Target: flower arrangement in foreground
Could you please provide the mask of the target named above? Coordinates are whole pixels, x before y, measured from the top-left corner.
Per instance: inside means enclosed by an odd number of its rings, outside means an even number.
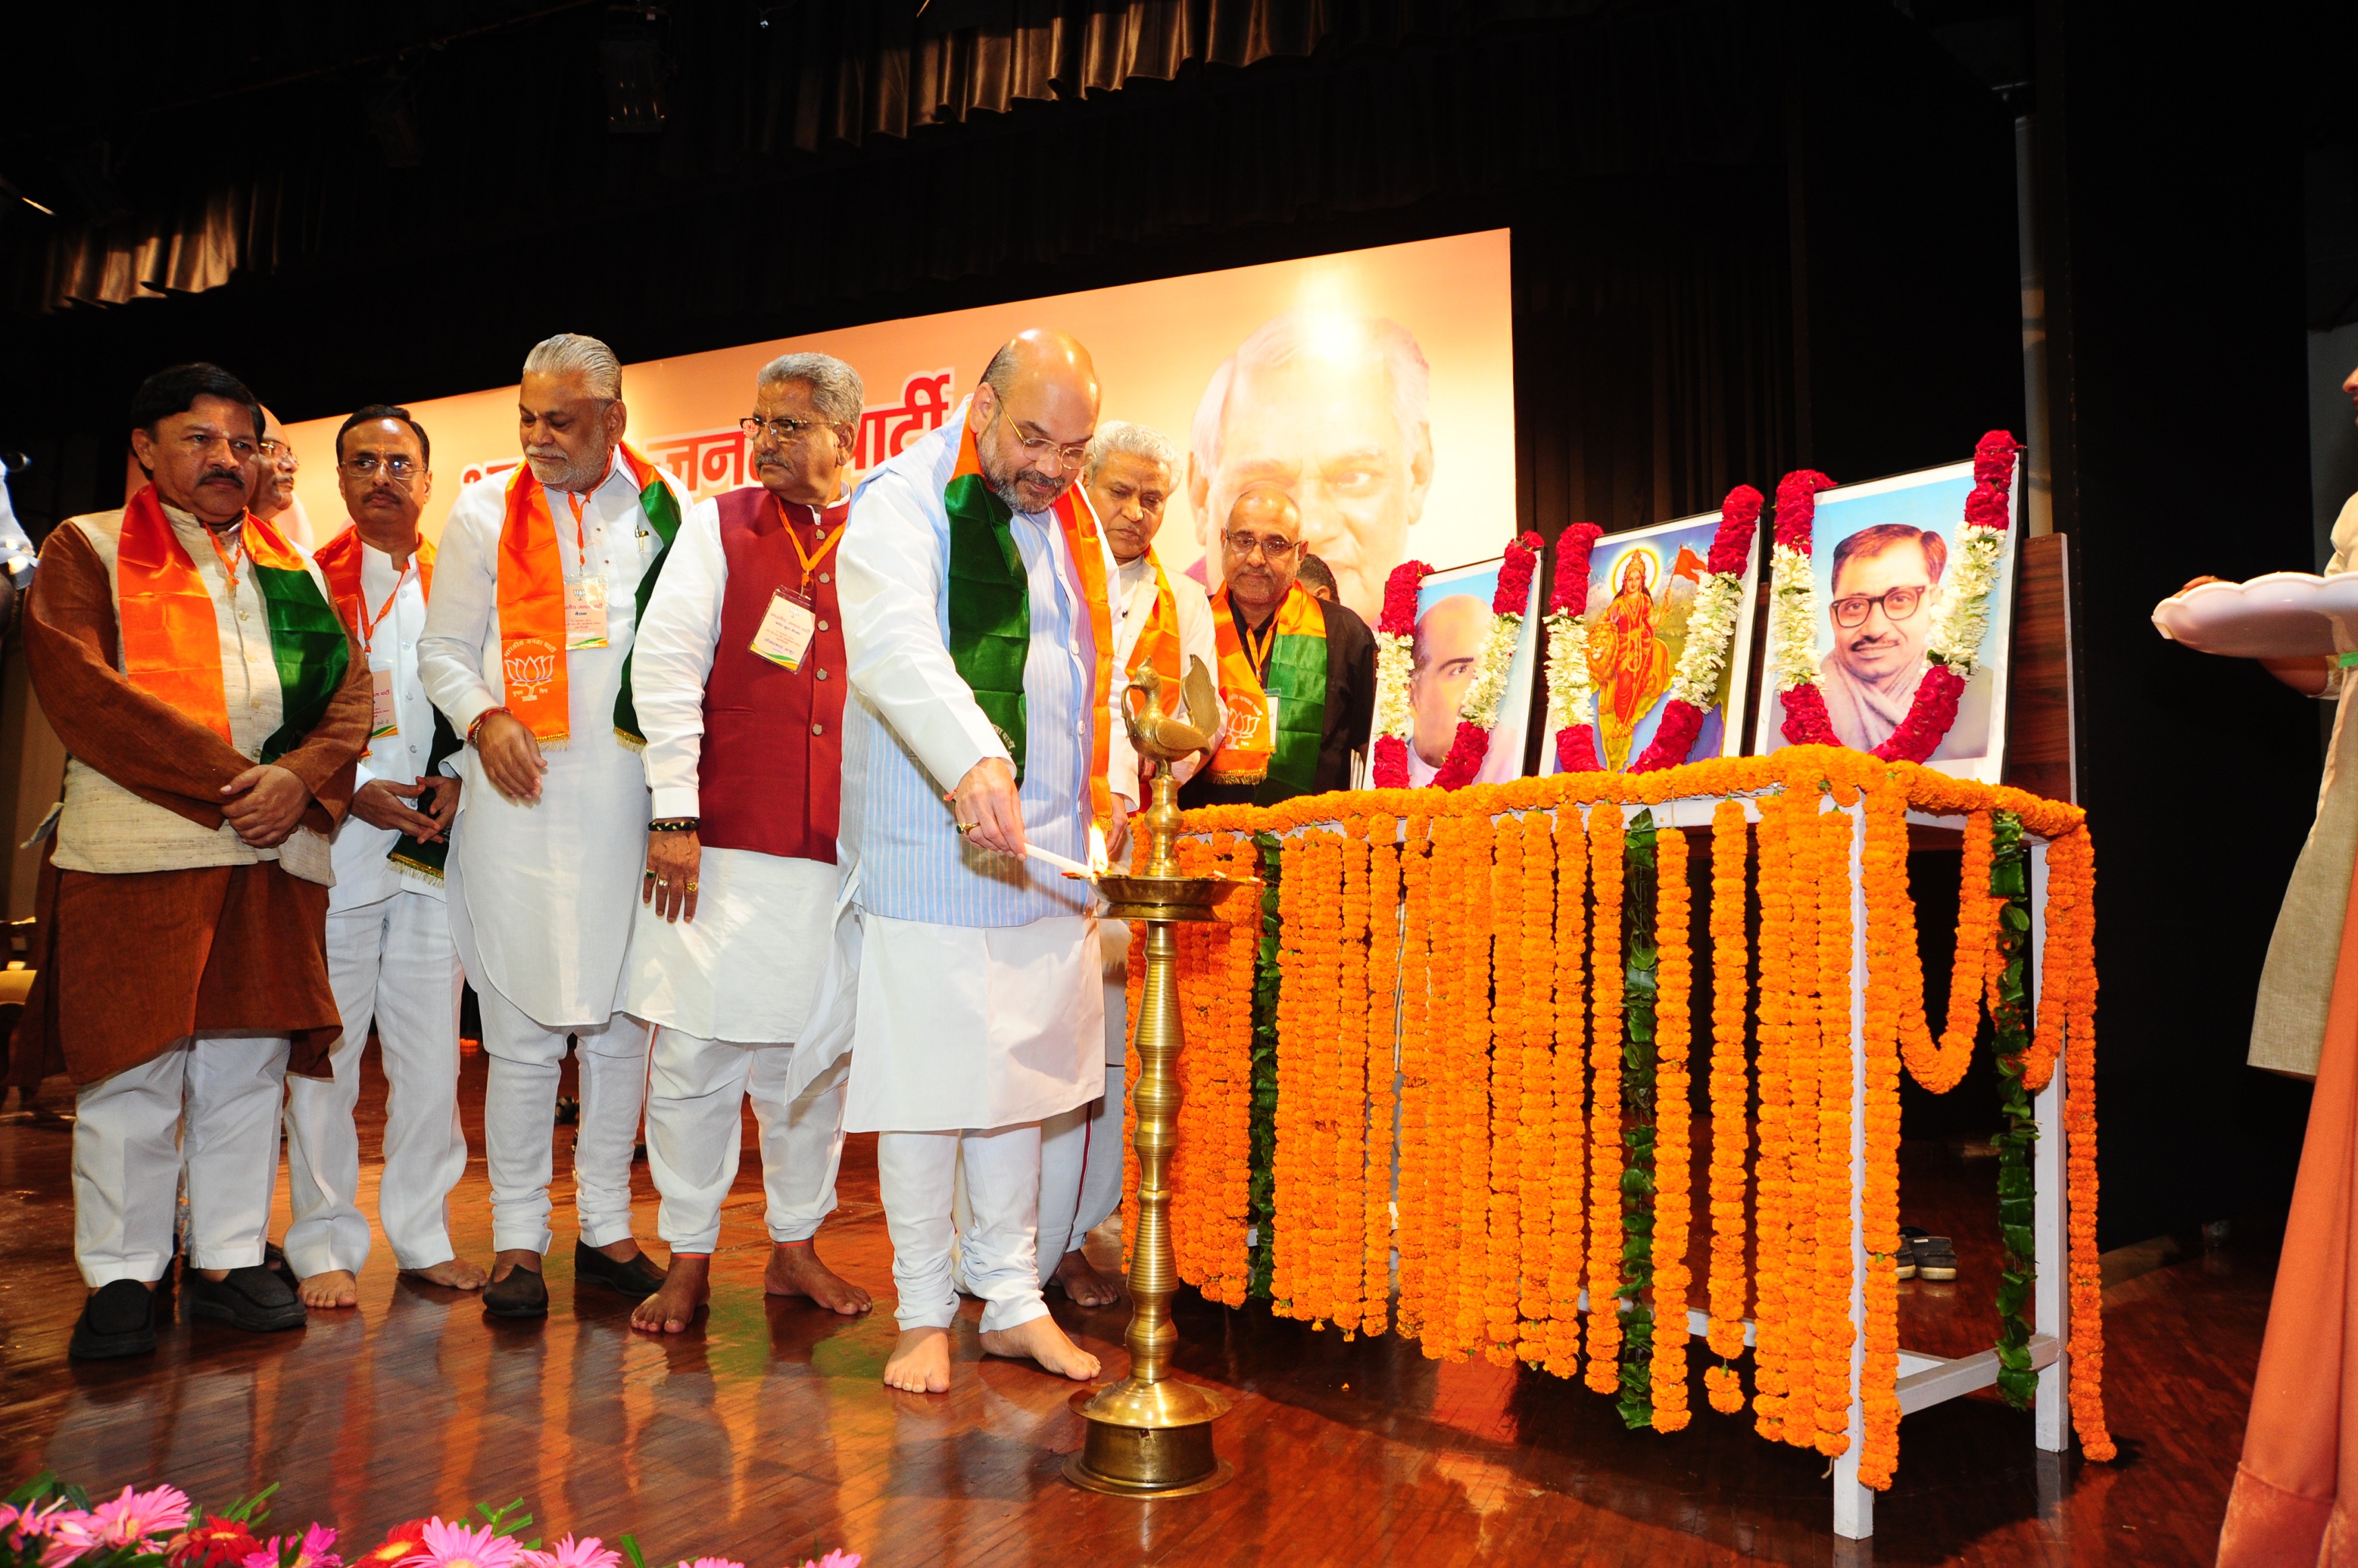
[[[1526,532],[1507,547],[1494,591],[1490,623],[1472,677],[1460,700],[1457,726],[1450,752],[1433,781],[1440,788],[1454,790],[1473,783],[1480,772],[1505,694],[1509,668],[1530,600],[1530,589],[1542,542],[1536,534]]]
[[[2007,431],[1990,431],[1976,444],[1974,481],[1926,643],[1928,664],[1904,719],[1873,754],[1888,761],[1923,762],[1931,756],[1956,720],[1959,701],[1975,669],[2011,523],[2009,496],[2019,445]],[[1781,733],[1792,744],[1838,745],[1817,680],[1816,650],[1817,596],[1811,565],[1815,495],[1834,482],[1813,470],[1788,474],[1779,484],[1772,563],[1771,622],[1772,675],[1786,713]]]
[[[1648,773],[1686,762],[1710,708],[1719,700],[1719,687],[1727,669],[1743,606],[1745,578],[1763,497],[1750,485],[1738,485],[1725,496],[1706,565],[1706,577],[1692,607],[1680,662],[1665,692],[1664,706],[1652,741],[1628,771]]]
[[[1544,624],[1547,634],[1545,677],[1549,696],[1548,722],[1553,733],[1559,772],[1568,774],[1600,771],[1592,711],[1595,691],[1589,672],[1585,620],[1593,546],[1604,531],[1596,524],[1574,523],[1560,535]]]
[[[1758,999],[1714,984],[1708,1337],[1715,1360],[1739,1357],[1748,1299],[1756,1336],[1749,1401],[1736,1367],[1708,1367],[1705,1383],[1714,1411],[1753,1410],[1761,1434],[1829,1454],[1847,1450],[1851,1402],[1864,1405],[1861,1480],[1887,1487],[1898,1461],[1897,1203],[1899,1073],[1942,1081],[1952,1039],[1969,1038],[1992,976],[2017,996],[2029,987],[2028,911],[2007,914],[2032,838],[2047,840],[2049,879],[2039,1012],[2006,1008],[2008,1085],[2025,1095],[2064,1075],[2071,1422],[2091,1460],[2114,1456],[2102,1402],[2103,1340],[2095,1217],[2093,852],[2079,807],[1845,749],[1792,746],[1767,757],[1718,758],[1644,774],[1596,771],[1456,790],[1381,790],[1187,813],[1186,835],[1263,834],[1285,863],[1332,880],[1330,825],[1368,822],[1369,853],[1397,864],[1370,915],[1364,1041],[1338,1042],[1375,1090],[1398,1040],[1400,1329],[1435,1359],[1499,1355],[1511,1322],[1515,1355],[1647,1410],[1657,1430],[1683,1418],[1684,1308],[1694,1296],[1675,1232],[1695,1179],[1684,1118],[1660,1106],[1686,1061],[1692,1008],[1682,871],[1629,911],[1642,829],[1624,814],[1674,802],[1714,802],[1710,922],[1714,977],[1746,971],[1747,809],[1758,805]],[[1908,811],[1969,821],[1954,1010],[1940,1037],[1928,1027],[1906,853]],[[1366,1125],[1366,1299],[1379,1299],[1386,1105]],[[2027,1388],[2027,1260],[2010,1257],[2001,1349],[2015,1396]],[[1745,1215],[1744,1055],[1722,1050],[1748,1025],[1758,1042],[1757,1199]],[[1237,1019],[1188,1040],[1200,1071],[1240,1070],[1249,997],[1221,1002]],[[1851,1215],[1858,1206],[1868,1251],[1862,1373],[1850,1377]],[[1857,848],[1867,961],[1860,1046],[1853,1046],[1853,846]],[[1850,1161],[1853,1073],[1865,1071],[1864,1174],[1855,1187]],[[2024,1227],[2028,1168],[2007,1179],[2006,1223]],[[1683,849],[1655,829],[1656,865],[1675,866]],[[1287,1115],[1279,1139],[1327,1137]],[[1336,1030],[1332,1009],[1314,1000],[1315,1028]],[[1643,1116],[1647,1074],[1655,1076],[1652,1125]],[[1397,932],[1397,964],[1375,949]],[[1174,1195],[1174,1225],[1195,1198]]]
[[[45,1471],[0,1500],[0,1568],[649,1568],[635,1539],[625,1534],[611,1548],[599,1538],[567,1535],[548,1547],[524,1536],[534,1521],[519,1499],[499,1509],[478,1504],[479,1522],[430,1516],[396,1524],[378,1545],[348,1559],[338,1552],[339,1530],[316,1522],[298,1534],[264,1533],[275,1485],[213,1512],[196,1506],[187,1494],[168,1484],[142,1491],[127,1486],[118,1497],[93,1505],[84,1491]],[[859,1568],[861,1556],[838,1550],[803,1563],[800,1568]],[[703,1556],[680,1560],[679,1568],[746,1568],[732,1559]]]

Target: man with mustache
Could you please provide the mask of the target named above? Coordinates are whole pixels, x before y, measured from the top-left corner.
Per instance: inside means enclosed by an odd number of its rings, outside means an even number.
[[[639,1300],[664,1280],[631,1236],[630,1171],[645,1084],[647,1030],[619,1011],[633,907],[646,851],[649,803],[628,667],[633,633],[686,508],[671,479],[626,445],[620,362],[598,339],[563,333],[538,343],[525,359],[518,400],[524,467],[467,487],[451,511],[419,659],[427,692],[466,744],[454,762],[466,784],[452,835],[448,898],[454,939],[481,1003],[488,1070],[484,1119],[496,1249],[485,1310],[498,1316],[544,1316],[556,1100],[569,1035],[577,1042],[580,1109],[574,1151],[578,1232],[574,1273]]]
[[[650,1168],[661,1199],[658,1232],[672,1250],[663,1287],[633,1312],[634,1328],[676,1334],[687,1328],[705,1302],[724,1202],[738,1172],[742,1108],[750,1094],[760,1131],[771,1250],[763,1289],[849,1315],[868,1311],[870,1297],[819,1261],[813,1238],[835,1203],[835,1178],[843,1141],[844,1078],[839,1064],[789,1102],[782,1094],[829,947],[835,897],[846,663],[835,554],[843,535],[864,388],[853,367],[823,353],[788,353],[761,370],[746,431],[759,482],[698,503],[689,514],[635,640],[632,688],[647,741],[644,760],[654,811],[628,973],[626,1011],[655,1028],[646,1116]]]
[[[1112,718],[1121,690],[1107,586],[1113,568],[1104,537],[1075,483],[1099,411],[1098,384],[1087,351],[1065,334],[1033,330],[998,351],[970,398],[946,423],[876,469],[858,489],[838,559],[849,677],[840,838],[845,909],[809,1055],[794,1065],[805,1078],[851,1049],[846,1126],[877,1132],[880,1187],[893,1245],[901,1337],[884,1370],[889,1386],[935,1393],[948,1389],[954,1184],[962,1160],[969,1217],[959,1238],[965,1281],[983,1301],[982,1347],[1085,1381],[1099,1368],[1046,1314],[1036,1260],[1042,1121],[1095,1099],[1105,1087],[1102,966],[1089,890],[1024,853],[1029,843],[1083,862],[1090,858],[1093,818],[1119,846],[1137,766]]]
[[[241,382],[215,365],[189,363],[150,376],[133,399],[131,447],[149,480],[121,511],[69,519],[51,535],[27,607],[26,647],[35,694],[69,752],[63,800],[41,873],[36,982],[16,1044],[18,1083],[63,1070],[79,1084],[72,1150],[77,1262],[92,1290],[68,1349],[76,1357],[125,1357],[156,1347],[157,1292],[174,1258],[177,1197],[186,1173],[189,1312],[254,1332],[300,1325],[305,1306],[263,1260],[278,1159],[278,1114],[285,1074],[323,1075],[341,1028],[323,948],[333,833],[353,792],[353,762],[367,739],[371,685],[313,562],[246,509],[264,427],[260,406]]]
[[[461,781],[437,771],[459,742],[427,697],[416,651],[427,620],[437,552],[416,525],[432,487],[427,434],[406,408],[377,404],[353,412],[335,437],[338,481],[351,523],[316,556],[340,618],[358,643],[374,689],[374,713],[349,816],[332,840],[336,878],[326,917],[329,969],[343,1026],[329,1080],[294,1079],[286,1113],[292,1213],[285,1250],[307,1307],[344,1308],[358,1303],[357,1275],[371,1250],[371,1228],[359,1203],[360,1153],[353,1119],[362,1054],[373,1023],[388,1089],[377,1212],[401,1272],[446,1289],[481,1289],[485,1271],[455,1255],[447,1223],[447,1201],[468,1160],[457,1102],[461,971],[450,935],[443,882],[448,832],[458,809]]]
[[[1937,533],[1898,523],[1865,527],[1841,540],[1834,547],[1828,610],[1834,647],[1821,664],[1822,689],[1833,731],[1845,747],[1868,752],[1890,737],[1906,717],[1927,665],[1924,649],[1932,617],[1932,599],[1947,563],[1947,544]]]
[[[1236,498],[1219,538],[1222,588],[1211,596],[1220,696],[1228,718],[1221,743],[1206,766],[1181,788],[1182,806],[1249,802],[1267,806],[1298,795],[1349,788],[1372,725],[1375,685],[1375,642],[1366,623],[1348,607],[1313,597],[1296,579],[1302,544],[1302,513],[1284,488],[1264,485],[1249,488]]]
[[[264,410],[265,431],[248,508],[257,519],[270,523],[282,535],[308,551],[315,545],[311,527],[296,489],[300,460],[276,416],[265,406]]]

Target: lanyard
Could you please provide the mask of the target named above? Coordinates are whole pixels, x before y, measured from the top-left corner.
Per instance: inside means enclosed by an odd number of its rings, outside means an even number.
[[[795,550],[803,570],[801,591],[807,597],[812,577],[817,566],[826,560],[841,537],[846,524],[840,524],[820,542],[815,554],[806,550],[782,500],[773,496],[782,522]],[[812,508],[814,520],[819,515],[817,509]]]
[[[361,632],[364,654],[373,651],[373,634],[394,608],[403,585],[415,565],[415,556],[404,566],[382,609],[372,619],[367,612],[364,586],[360,588],[360,601],[362,613]]]
[[[1266,684],[1268,662],[1276,634],[1276,616],[1272,614],[1265,633],[1257,639],[1250,627],[1244,628],[1243,633],[1249,659],[1255,677]]]
[[[225,574],[228,592],[233,600],[238,587],[237,564],[243,553],[243,521],[241,517],[238,532],[238,547],[233,550],[224,550],[216,531],[207,526],[202,529]]]
[[[569,490],[565,492],[577,528],[577,571],[587,576],[585,516],[586,496]]]

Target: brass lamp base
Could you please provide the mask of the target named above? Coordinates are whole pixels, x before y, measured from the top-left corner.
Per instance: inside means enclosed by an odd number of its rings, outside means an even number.
[[[1100,1390],[1077,1392],[1069,1403],[1088,1423],[1084,1448],[1067,1458],[1063,1473],[1074,1485],[1103,1494],[1138,1498],[1183,1496],[1213,1490],[1235,1477],[1235,1465],[1217,1457],[1211,1422],[1229,1409],[1232,1401],[1217,1390],[1165,1379],[1149,1382],[1130,1377]]]

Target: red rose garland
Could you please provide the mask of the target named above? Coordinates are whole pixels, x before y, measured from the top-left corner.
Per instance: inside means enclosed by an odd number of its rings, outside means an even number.
[[[1460,716],[1450,752],[1432,781],[1436,787],[1454,791],[1476,781],[1485,760],[1516,635],[1530,601],[1530,589],[1542,542],[1535,533],[1526,532],[1508,546],[1502,561],[1492,603],[1493,624],[1483,649],[1482,666],[1468,689],[1474,706],[1483,706],[1481,694],[1487,687],[1494,691],[1488,701],[1489,722]],[[1388,582],[1386,618],[1390,618],[1391,597]]]
[[[1774,536],[1775,546],[1799,556],[1802,579],[1805,583],[1812,547],[1812,533],[1816,492],[1833,487],[1834,481],[1818,470],[1801,470],[1787,474],[1779,484]],[[1841,745],[1832,729],[1822,694],[1812,675],[1795,679],[1780,691],[1785,715],[1780,730],[1790,744]]]
[[[1375,788],[1408,788],[1410,781],[1406,735],[1410,722],[1405,688],[1412,656],[1412,647],[1421,583],[1433,568],[1422,561],[1409,559],[1397,567],[1388,575],[1384,600],[1376,629],[1379,650],[1378,733],[1370,758]]]
[[[1586,687],[1585,636],[1574,636],[1586,612],[1592,548],[1604,531],[1598,524],[1585,522],[1570,524],[1559,537],[1548,612],[1550,625],[1549,674],[1552,714],[1561,719],[1572,715],[1559,710],[1558,698],[1567,690]],[[1585,721],[1560,724],[1554,738],[1559,772],[1569,773],[1602,771],[1603,763],[1596,751],[1594,725]],[[1580,646],[1559,646],[1574,642]]]
[[[1733,617],[1745,570],[1749,562],[1763,496],[1750,485],[1739,485],[1725,497],[1706,566],[1706,592],[1727,600],[1730,615],[1725,635],[1708,648],[1691,641],[1689,646],[1698,656],[1691,671],[1689,655],[1682,654],[1673,692],[1684,685],[1697,687],[1697,696],[1709,697],[1730,656],[1736,622]],[[1652,741],[1628,771],[1636,774],[1685,763],[1707,714],[1704,704],[1676,694],[1666,702]]]

